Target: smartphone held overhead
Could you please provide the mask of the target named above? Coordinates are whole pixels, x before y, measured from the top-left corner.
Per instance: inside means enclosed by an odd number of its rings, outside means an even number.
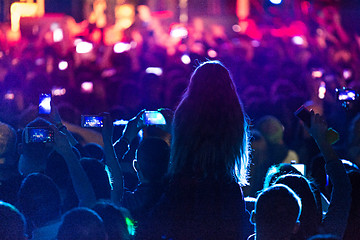
[[[82,115],[81,118],[81,126],[85,128],[102,128],[103,126],[103,118],[102,116],[94,115]]]
[[[154,125],[166,125],[166,121],[164,117],[160,112],[156,111],[145,111],[143,114],[142,119],[143,123],[145,126]]]
[[[50,143],[54,142],[54,132],[51,128],[47,127],[26,127],[25,130],[25,142],[28,143]]]
[[[51,112],[51,94],[42,93],[39,98],[39,114],[50,114]]]

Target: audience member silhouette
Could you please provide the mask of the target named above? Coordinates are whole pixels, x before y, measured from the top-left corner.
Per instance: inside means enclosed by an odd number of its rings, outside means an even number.
[[[26,224],[24,216],[12,205],[8,203],[1,201],[0,202],[0,238],[3,240],[26,240],[27,238],[25,232]]]
[[[250,232],[249,217],[246,213],[242,191],[238,182],[246,183],[246,177],[248,161],[248,133],[246,117],[234,84],[227,69],[218,61],[210,61],[202,64],[196,69],[191,78],[188,88],[176,110],[173,125],[172,148],[169,169],[170,184],[163,198],[154,211],[147,227],[140,239],[150,239],[162,237],[166,239],[246,239]]]
[[[255,240],[290,240],[293,235],[298,231],[300,224],[300,216],[302,209],[301,201],[297,194],[284,184],[275,184],[270,187],[263,190],[257,198],[255,205],[255,209],[252,213],[252,220],[255,224]]]
[[[105,228],[102,220],[98,214],[94,211],[90,209],[86,208],[74,208],[63,215],[62,221],[57,234],[57,240],[107,240],[107,236]]]
[[[29,235],[33,235],[31,239],[37,240],[54,239],[56,236],[57,231],[60,224],[61,216],[61,199],[59,190],[54,182],[48,177],[40,173],[34,173],[27,176],[24,180],[18,194],[19,208],[26,218],[29,229]]]

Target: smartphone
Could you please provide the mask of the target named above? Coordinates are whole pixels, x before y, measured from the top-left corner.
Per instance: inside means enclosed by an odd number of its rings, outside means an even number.
[[[85,128],[99,128],[103,127],[103,118],[102,116],[92,115],[82,115],[81,118],[81,126]]]
[[[156,111],[145,111],[143,114],[142,118],[143,120],[143,124],[147,126],[152,125],[166,125],[166,121],[164,117],[160,112]]]
[[[303,121],[306,127],[310,128],[311,124],[311,114],[309,110],[304,106],[302,105],[299,109],[298,108],[294,114],[297,118]]]
[[[39,98],[39,114],[50,114],[51,112],[51,94],[48,94],[42,93]]]
[[[339,101],[355,101],[358,97],[358,95],[355,90],[344,88],[342,89],[336,89],[336,94],[338,102]]]
[[[301,174],[305,176],[306,172],[306,166],[304,164],[300,164],[294,163],[290,165],[292,166],[298,170]]]
[[[50,143],[54,142],[54,132],[51,128],[47,127],[26,127],[25,130],[25,142],[28,143]]]

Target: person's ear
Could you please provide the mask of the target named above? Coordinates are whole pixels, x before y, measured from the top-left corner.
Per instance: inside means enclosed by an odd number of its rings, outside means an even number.
[[[257,223],[256,222],[256,214],[255,210],[252,210],[250,217],[250,222],[253,224]]]
[[[295,234],[299,231],[300,225],[300,221],[298,220],[295,224],[294,228],[292,233]]]
[[[135,158],[133,161],[133,169],[136,171],[134,172],[138,172],[137,161]]]
[[[17,151],[19,155],[22,155],[24,150],[23,149],[24,145],[23,147],[23,143],[19,143],[17,146]]]

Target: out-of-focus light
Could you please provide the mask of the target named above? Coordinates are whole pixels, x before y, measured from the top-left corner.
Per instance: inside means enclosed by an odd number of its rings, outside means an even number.
[[[352,71],[349,69],[344,69],[343,72],[343,78],[346,79],[346,80],[351,78],[352,76]]]
[[[68,62],[66,61],[60,61],[58,65],[59,70],[61,70],[62,71],[67,69],[68,67]]]
[[[318,92],[318,96],[320,99],[324,99],[325,97],[326,89],[326,85],[324,81],[322,81],[319,86]]]
[[[86,93],[92,93],[93,91],[93,83],[91,82],[83,82],[81,85],[81,92]]]
[[[74,40],[74,46],[77,46],[81,41],[82,43],[82,39],[78,38]]]
[[[189,55],[185,54],[183,56],[182,54],[181,61],[185,64],[190,64],[191,63],[191,59],[190,59]]]
[[[282,0],[270,0],[271,3],[277,5],[282,3]]]
[[[88,53],[92,51],[93,47],[93,45],[91,43],[82,41],[80,42],[76,45],[76,52],[81,54],[82,53]]]
[[[256,47],[260,47],[260,42],[256,40],[253,40],[250,42],[251,46]]]
[[[216,58],[218,54],[217,53],[215,50],[211,49],[209,49],[207,53],[210,58]]]
[[[67,89],[63,88],[54,87],[52,90],[52,95],[55,96],[62,96],[66,94],[66,90]]]
[[[232,26],[232,29],[234,32],[238,32],[237,33],[241,31],[241,29],[240,25],[236,24]]]
[[[182,26],[176,26],[178,27],[173,27],[171,31],[170,32],[170,36],[176,38],[186,38],[188,36],[188,32],[186,28]]]
[[[41,66],[45,64],[45,59],[41,58],[39,58],[35,60],[35,65],[37,66]]]
[[[163,72],[162,68],[156,67],[149,67],[144,71],[149,74],[154,74],[158,76],[160,76],[164,73]]]
[[[113,48],[113,51],[116,53],[120,53],[128,51],[131,49],[131,44],[122,42],[118,42],[120,43],[116,43]]]
[[[4,54],[1,50],[0,52],[0,57],[1,59],[4,55]]]
[[[11,61],[12,66],[13,65],[17,65],[19,63],[19,59],[15,58]]]
[[[356,93],[352,91],[346,91],[344,92],[338,95],[340,96],[337,98],[341,101],[345,101],[352,100],[352,101],[356,99]]]
[[[133,49],[137,47],[137,42],[133,41],[131,41],[130,44],[131,48]]]
[[[135,234],[135,226],[134,221],[127,217],[125,218],[126,222],[128,231],[131,236],[134,236]]]
[[[300,36],[294,36],[292,39],[293,44],[298,45],[303,45],[304,43],[304,39]]]
[[[4,99],[7,100],[14,100],[15,96],[13,92],[9,91],[4,95]]]
[[[61,42],[63,39],[63,30],[60,28],[58,28],[54,30],[53,33],[53,41],[56,42]]]
[[[313,70],[312,73],[312,78],[321,78],[323,75],[323,71],[321,70]]]

